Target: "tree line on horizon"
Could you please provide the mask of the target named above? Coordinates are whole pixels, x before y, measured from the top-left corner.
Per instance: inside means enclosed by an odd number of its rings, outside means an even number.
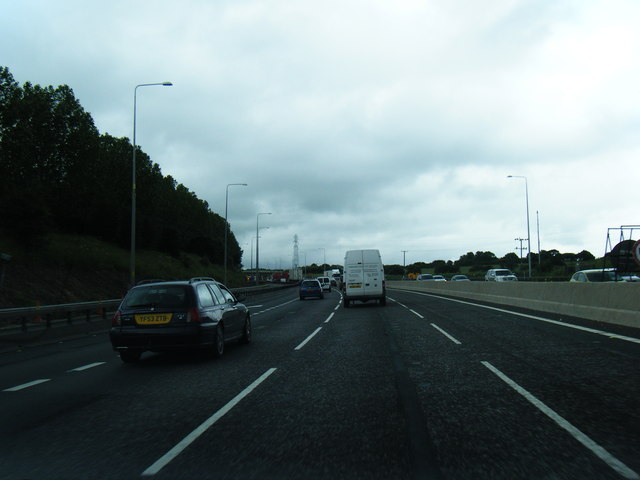
[[[43,245],[49,233],[55,232],[93,236],[125,248],[130,245],[131,215],[131,180],[132,144],[128,138],[116,138],[108,134],[100,134],[91,116],[75,97],[72,89],[68,85],[42,87],[28,82],[18,85],[8,68],[0,66],[0,219],[0,231],[33,249]],[[214,264],[224,264],[224,218],[212,211],[207,203],[169,175],[163,176],[159,165],[138,147],[136,151],[137,215],[137,247],[161,251],[177,257],[183,251],[207,257]],[[242,252],[234,235],[228,231],[228,263],[231,269],[240,266]]]
[[[402,276],[414,275],[430,272],[435,274],[450,275],[462,273],[468,273],[473,277],[483,276],[488,269],[500,267],[510,269],[525,278],[528,274],[528,258],[521,259],[516,253],[511,252],[500,258],[490,251],[479,251],[465,253],[457,260],[437,260],[430,262],[415,262],[406,266],[395,264],[384,264],[385,275]],[[557,250],[553,249],[548,251],[542,250],[539,255],[535,253],[531,253],[533,276],[567,276],[579,269],[594,268],[597,262],[596,257],[588,251],[584,250],[576,254],[572,253],[562,253]],[[330,268],[338,268],[342,271],[344,266],[338,265],[318,265],[314,263],[306,267],[306,271],[311,274],[319,274]]]

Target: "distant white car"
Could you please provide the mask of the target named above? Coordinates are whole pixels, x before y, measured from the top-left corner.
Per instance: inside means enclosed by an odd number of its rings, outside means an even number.
[[[433,275],[433,280],[436,281],[446,281],[446,279],[441,275]]]
[[[470,280],[467,276],[460,274],[452,276],[450,280],[453,281],[470,281]]]
[[[434,276],[431,274],[421,274],[417,276],[416,281],[434,281]]]
[[[485,276],[485,280],[488,281],[504,282],[511,281],[517,281],[517,276],[507,269],[491,269],[486,272]]]

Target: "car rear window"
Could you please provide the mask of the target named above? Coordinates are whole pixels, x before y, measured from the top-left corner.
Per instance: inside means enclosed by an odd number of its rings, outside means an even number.
[[[186,307],[188,300],[188,291],[186,286],[178,285],[159,286],[142,286],[132,289],[127,295],[123,303],[123,308],[165,307]]]
[[[306,287],[310,287],[317,286],[315,287],[319,286],[319,285],[318,281],[303,281],[302,285]]]

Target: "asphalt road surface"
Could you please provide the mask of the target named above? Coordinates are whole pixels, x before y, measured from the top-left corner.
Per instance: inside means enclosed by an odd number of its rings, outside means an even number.
[[[228,345],[222,360],[193,355],[145,353],[140,364],[123,364],[110,346],[107,333],[0,354],[0,479],[411,479],[426,478],[477,479],[605,479],[640,478],[640,331],[487,306],[423,294],[389,290],[386,308],[370,302],[342,309],[340,293],[335,290],[321,299],[298,300],[296,288],[249,300],[255,339],[251,345]]]

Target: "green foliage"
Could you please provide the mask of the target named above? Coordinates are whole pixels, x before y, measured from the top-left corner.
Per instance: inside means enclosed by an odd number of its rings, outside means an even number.
[[[126,247],[130,241],[132,145],[127,138],[115,138],[107,134],[100,135],[89,113],[85,111],[68,86],[42,87],[28,82],[20,87],[6,67],[0,67],[0,213],[6,233],[23,242],[32,249],[42,248],[49,233],[58,232],[96,237]],[[136,161],[137,248],[160,250],[177,259],[183,251],[205,257],[213,264],[224,264],[224,219],[210,210],[208,204],[170,176],[164,177],[159,167],[138,147]],[[228,266],[239,269],[242,252],[233,233],[228,232]]]

